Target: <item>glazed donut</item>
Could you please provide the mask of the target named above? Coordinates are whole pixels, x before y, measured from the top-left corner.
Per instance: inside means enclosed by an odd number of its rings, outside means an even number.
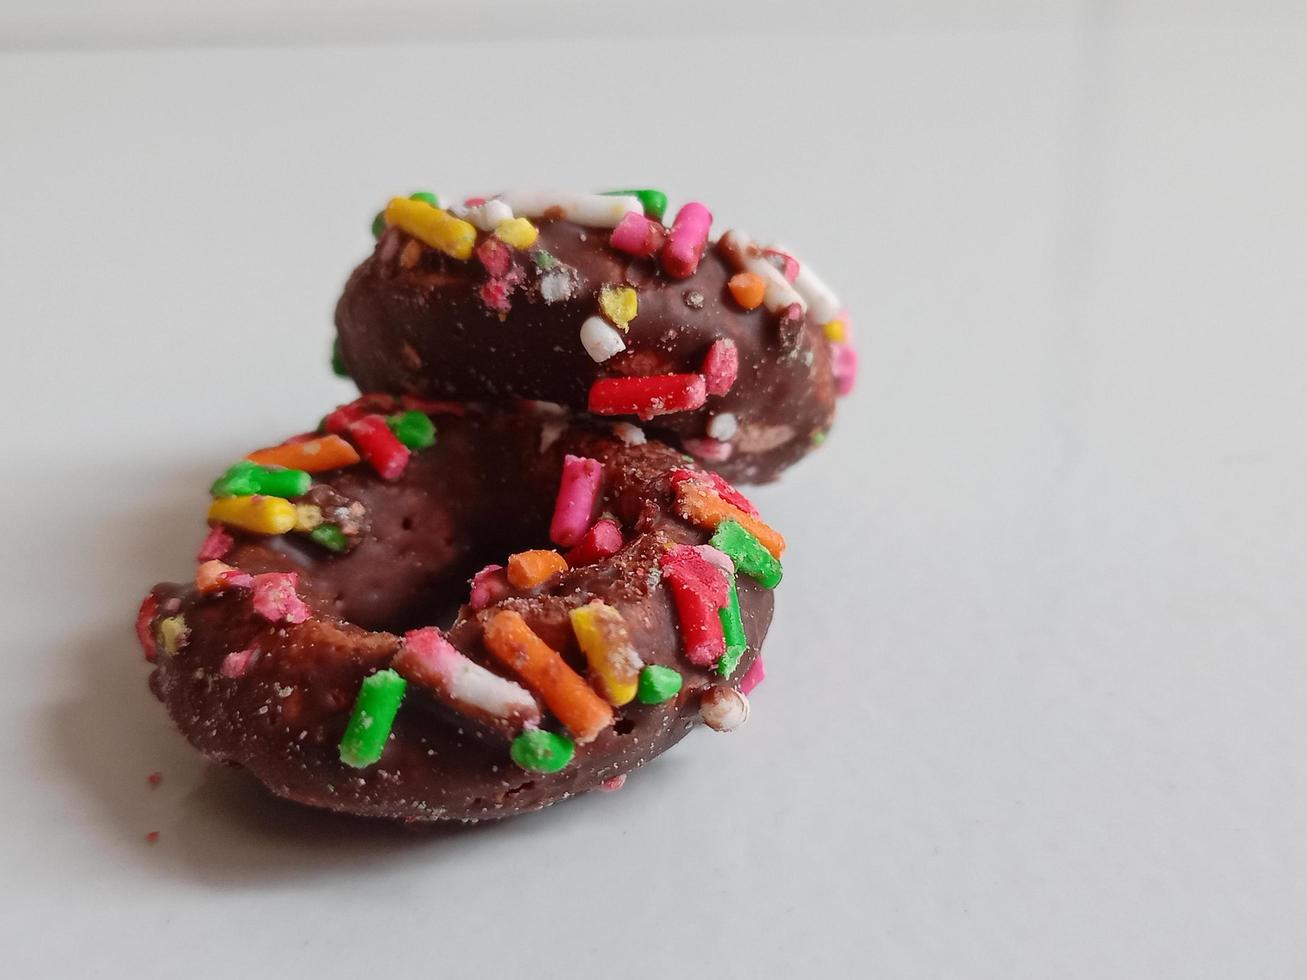
[[[208,757],[244,767],[279,797],[340,812],[417,821],[495,819],[542,807],[578,792],[619,786],[626,773],[662,753],[700,722],[728,731],[748,717],[746,691],[761,678],[759,651],[769,624],[784,542],[733,487],[657,441],[621,441],[602,427],[566,423],[548,412],[493,412],[381,395],[364,397],[329,414],[318,430],[251,454],[217,479],[194,583],[157,585],[147,596],[136,620],[139,639],[153,667],[149,684],[187,739]]]
[[[846,314],[826,284],[782,247],[763,248],[740,231],[729,231],[710,244],[711,214],[697,201],[684,205],[667,227],[661,223],[667,199],[655,190],[596,196],[518,191],[442,210],[431,193],[393,199],[374,225],[376,249],[351,275],[336,310],[338,364],[362,389],[440,399],[552,402],[577,412],[647,423],[656,437],[672,441],[724,476],[738,482],[768,482],[824,439],[833,419],[836,395],[850,389],[856,367]]]

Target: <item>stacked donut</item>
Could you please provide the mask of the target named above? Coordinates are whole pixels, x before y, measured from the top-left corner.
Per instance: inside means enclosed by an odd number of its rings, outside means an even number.
[[[155,691],[189,741],[209,757],[243,766],[279,796],[333,810],[407,820],[490,819],[528,811],[589,789],[619,787],[627,773],[674,744],[698,723],[727,732],[747,719],[786,542],[730,482],[769,480],[823,439],[855,369],[846,316],[826,285],[782,246],[761,247],[736,230],[710,241],[711,214],[694,201],[664,224],[665,196],[644,190],[601,195],[510,192],[445,208],[428,192],[392,200],[375,223],[376,249],[351,277],[338,306],[336,364],[365,394],[328,414],[316,428],[251,453],[216,480],[194,582],[156,585],[141,606],[136,625]]]

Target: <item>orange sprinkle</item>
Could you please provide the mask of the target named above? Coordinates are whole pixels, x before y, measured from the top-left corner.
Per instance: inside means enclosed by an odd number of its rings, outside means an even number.
[[[581,745],[590,741],[613,721],[612,709],[560,656],[533,632],[518,612],[505,610],[496,614],[485,626],[485,645],[493,656],[511,669],[540,697]]]
[[[677,486],[678,511],[685,519],[714,531],[725,520],[735,520],[756,537],[759,542],[778,560],[785,548],[785,538],[762,521],[724,500],[708,487],[700,483],[688,480]]]
[[[258,450],[247,455],[246,459],[265,466],[273,465],[315,473],[353,465],[360,461],[360,456],[352,446],[338,435],[331,434],[320,437]]]
[[[223,576],[233,570],[232,566],[219,560],[208,560],[198,565],[195,578],[196,587],[199,592],[205,594],[221,591],[224,586]]]
[[[550,550],[530,550],[510,555],[507,566],[507,577],[511,585],[520,589],[532,588],[556,574],[567,571],[569,566],[566,561],[558,552]]]
[[[728,282],[728,287],[733,297],[740,306],[747,310],[753,310],[762,304],[766,288],[766,284],[762,277],[753,273],[743,272],[732,276]]]

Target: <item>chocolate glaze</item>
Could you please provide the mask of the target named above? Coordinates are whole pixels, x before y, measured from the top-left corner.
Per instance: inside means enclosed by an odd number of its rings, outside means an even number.
[[[528,253],[514,253],[519,282],[510,293],[507,313],[495,312],[480,294],[488,272],[476,258],[460,262],[423,246],[393,227],[384,233],[373,254],[352,273],[336,309],[341,358],[361,389],[444,399],[491,400],[529,399],[550,401],[584,412],[591,382],[601,377],[698,371],[713,340],[734,339],[740,354],[740,375],[725,396],[710,396],[702,409],[657,417],[645,425],[652,434],[679,443],[704,438],[710,416],[733,412],[740,423],[729,460],[705,464],[738,482],[767,482],[804,455],[833,420],[835,395],[829,351],[820,326],[810,317],[789,325],[764,308],[744,311],[725,286],[734,271],[713,246],[707,250],[694,277],[670,280],[654,259],[636,259],[609,247],[607,230],[586,228],[561,220],[544,220],[536,246],[576,272],[571,298],[548,303],[540,290],[542,271]],[[625,337],[628,350],[600,365],[588,356],[577,337],[583,320],[598,312],[597,293],[604,284],[634,286],[640,307]]]
[[[223,560],[249,572],[296,571],[312,616],[301,625],[273,624],[255,614],[245,591],[202,597],[189,585],[157,585],[158,618],[181,613],[189,632],[176,655],[159,652],[150,684],[185,736],[208,757],[246,767],[275,794],[306,804],[364,815],[418,820],[498,818],[542,807],[637,767],[674,744],[698,723],[697,698],[708,685],[725,682],[682,657],[675,613],[666,589],[657,584],[658,557],[669,542],[704,543],[708,535],[674,515],[668,470],[686,464],[678,453],[657,443],[631,447],[594,432],[571,428],[547,446],[550,421],[531,416],[502,414],[437,417],[438,444],[414,456],[401,480],[386,484],[361,465],[315,477],[365,506],[370,527],[356,549],[336,557],[290,535],[270,539],[236,532],[237,545]],[[505,737],[454,713],[412,683],[380,762],[364,770],[341,764],[337,747],[363,677],[389,663],[406,628],[454,621],[448,637],[464,654],[503,674],[482,646],[482,622],[500,608],[515,608],[541,637],[581,671],[585,669],[568,624],[567,609],[599,597],[621,611],[644,662],[675,667],[686,679],[680,695],[663,706],[632,704],[615,710],[616,723],[578,751],[568,768],[551,775],[525,772],[511,762]],[[503,562],[509,552],[548,546],[547,529],[563,457],[568,452],[600,459],[605,464],[604,508],[622,524],[626,547],[598,564],[578,567],[530,591],[514,591],[480,613],[465,605],[468,575],[488,562]],[[772,614],[772,595],[743,576],[737,583],[750,649],[729,681],[736,686],[761,646]],[[252,647],[260,651],[243,677],[229,679],[219,673],[225,655]],[[547,712],[545,727],[560,728]]]

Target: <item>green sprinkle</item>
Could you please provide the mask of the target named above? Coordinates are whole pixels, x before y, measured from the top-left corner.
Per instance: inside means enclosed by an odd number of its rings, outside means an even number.
[[[316,543],[330,551],[340,553],[347,550],[348,542],[346,537],[337,525],[329,523],[324,523],[313,529],[308,533],[308,537]]]
[[[364,768],[377,762],[380,758],[405,692],[407,681],[392,669],[385,669],[366,677],[362,683],[349,721],[339,746],[340,758],[343,763],[354,768]]]
[[[413,410],[389,417],[386,422],[398,440],[410,450],[419,450],[427,448],[434,444],[436,432],[434,425],[430,419],[424,412]]]
[[[555,268],[558,264],[557,259],[550,253],[543,249],[537,248],[530,253],[533,260],[539,270],[546,271]]]
[[[734,520],[727,520],[720,524],[710,540],[710,544],[730,557],[737,570],[753,578],[766,588],[773,589],[781,582],[783,570],[781,565],[751,532]]]
[[[618,196],[627,195],[637,197],[642,204],[646,217],[659,221],[663,219],[667,206],[667,197],[665,193],[654,189],[627,189],[604,192],[605,196]]]
[[[810,440],[811,445],[816,446],[822,445],[826,440],[827,436],[827,432],[823,430],[817,430],[811,435]]]
[[[428,191],[418,191],[409,195],[410,200],[420,201],[428,204],[433,207],[439,208],[441,205],[437,195]]]
[[[377,213],[373,220],[371,228],[374,239],[379,239],[385,231],[387,227],[384,211]]]
[[[211,495],[216,498],[259,494],[290,499],[301,496],[309,490],[312,480],[310,474],[304,471],[291,469],[274,469],[243,460],[234,464],[211,486]]]
[[[551,773],[561,770],[572,760],[575,750],[574,743],[567,736],[538,729],[528,729],[517,736],[511,743],[510,754],[514,762],[524,770],[536,772]]]
[[[674,697],[682,688],[682,676],[674,669],[656,665],[644,666],[639,675],[637,690],[637,699],[644,704],[660,704]]]
[[[342,358],[340,347],[339,338],[335,338],[332,345],[331,366],[334,374],[339,377],[344,378],[349,378],[350,376]]]
[[[729,677],[735,670],[741,658],[748,648],[748,643],[742,619],[739,598],[734,574],[729,577],[729,596],[727,606],[719,610],[719,616],[723,629],[726,646],[725,652],[718,662],[717,671],[720,676]]]

